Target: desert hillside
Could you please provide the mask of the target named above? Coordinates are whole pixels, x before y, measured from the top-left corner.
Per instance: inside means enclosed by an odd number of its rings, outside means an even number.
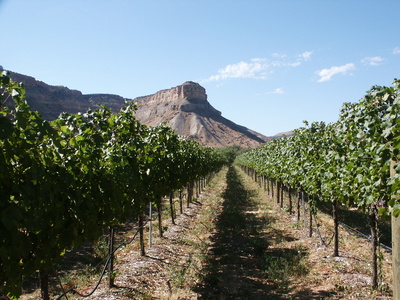
[[[244,147],[256,147],[265,142],[271,139],[243,126],[238,125],[222,116],[221,112],[215,109],[208,101],[205,89],[197,83],[189,81],[179,86],[160,91],[152,95],[140,97],[134,99],[138,104],[137,119],[150,126],[156,126],[163,122],[167,123],[179,134],[200,142],[201,144],[216,147],[222,147],[236,145]]]
[[[126,99],[118,95],[106,94],[92,94],[86,95],[79,91],[70,89],[64,86],[51,86],[30,76],[11,72],[11,78],[16,81],[24,83],[26,90],[26,99],[32,109],[37,111],[47,120],[54,120],[63,112],[73,113],[84,112],[90,109],[94,109],[100,105],[106,105],[116,112],[125,105],[125,101],[133,101],[138,102],[137,119],[148,126],[156,126],[164,122],[174,129],[177,133],[191,139],[196,140],[203,145],[214,147],[222,147],[236,145],[246,148],[251,147],[256,147],[265,142],[270,140],[271,138],[239,125],[227,119],[208,102],[206,91],[202,86],[197,83],[189,81],[173,88],[162,90],[154,94],[133,99]]]

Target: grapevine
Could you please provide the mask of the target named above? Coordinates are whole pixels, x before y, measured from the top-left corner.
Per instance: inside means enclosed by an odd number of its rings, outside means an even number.
[[[36,270],[40,271],[42,299],[48,299],[48,274],[52,267],[60,260],[67,249],[79,247],[84,241],[97,239],[106,227],[111,227],[125,222],[127,218],[141,216],[146,206],[152,201],[161,206],[161,197],[192,182],[196,179],[218,169],[224,161],[215,149],[200,146],[197,142],[184,139],[163,124],[152,129],[137,121],[135,117],[136,104],[130,103],[114,115],[109,108],[103,106],[95,110],[76,114],[63,113],[57,120],[50,122],[43,119],[40,114],[31,110],[25,99],[25,88],[9,79],[6,72],[2,72],[0,79],[0,198],[0,289],[13,296],[20,295],[23,278],[32,275]]]
[[[315,207],[315,201],[324,201],[332,203],[335,223],[335,255],[338,255],[337,243],[338,235],[337,227],[338,223],[336,212],[337,205],[342,205],[349,208],[357,208],[370,216],[373,255],[372,260],[373,286],[377,287],[377,258],[376,251],[377,239],[376,224],[379,217],[383,218],[391,213],[395,216],[400,215],[400,205],[396,197],[400,192],[399,136],[400,126],[399,114],[400,110],[400,80],[394,80],[392,87],[373,86],[358,103],[344,103],[338,121],[334,123],[315,122],[311,124],[305,121],[305,126],[295,130],[292,136],[282,138],[252,150],[238,157],[236,163],[251,168],[258,174],[269,177],[306,193],[312,198],[311,207]],[[390,178],[390,166],[392,161],[396,161],[395,166],[397,173],[394,178]]]

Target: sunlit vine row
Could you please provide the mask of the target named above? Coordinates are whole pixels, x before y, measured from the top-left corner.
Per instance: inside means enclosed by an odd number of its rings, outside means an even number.
[[[31,111],[25,100],[25,91],[22,85],[13,82],[4,71],[0,78],[0,266],[0,289],[12,295],[19,295],[23,278],[32,274],[37,270],[46,273],[62,256],[66,249],[79,247],[83,241],[97,239],[105,227],[116,225],[141,214],[149,202],[156,202],[163,196],[219,168],[223,161],[214,149],[200,146],[197,142],[182,138],[167,126],[161,125],[151,129],[135,120],[135,104],[130,103],[115,115],[106,107],[78,114],[63,114],[55,121],[47,122],[37,112]]]
[[[379,215],[383,217],[391,213],[395,216],[400,215],[400,205],[396,197],[400,192],[400,182],[399,178],[400,170],[399,158],[400,138],[400,80],[394,80],[392,87],[373,86],[358,103],[345,103],[342,108],[337,122],[328,124],[323,122],[305,123],[304,127],[294,130],[293,135],[274,140],[244,154],[237,158],[237,163],[251,168],[256,171],[258,175],[274,179],[292,188],[307,193],[313,201],[323,201],[358,209],[370,215],[372,226]],[[391,179],[390,170],[392,164],[398,173]]]

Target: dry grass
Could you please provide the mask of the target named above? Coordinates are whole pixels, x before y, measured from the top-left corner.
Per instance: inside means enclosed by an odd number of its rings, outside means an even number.
[[[319,211],[316,217],[320,236],[317,232],[317,228],[314,218],[313,237],[309,237],[308,211],[306,211],[306,222],[304,222],[302,208],[301,212],[301,220],[297,222],[297,212],[292,215],[287,214],[288,200],[285,196],[283,210],[275,199],[271,199],[264,191],[259,190],[263,199],[268,201],[272,208],[266,213],[276,216],[270,229],[275,235],[274,242],[271,246],[275,249],[280,249],[301,247],[307,251],[306,262],[309,272],[300,277],[294,276],[289,276],[287,290],[287,299],[391,299],[391,254],[382,248],[380,262],[381,266],[380,283],[378,290],[371,290],[371,253],[370,244],[366,239],[348,234],[343,227],[339,227],[339,257],[334,257],[332,243],[327,247],[323,244],[321,238],[329,245],[333,236],[333,221],[329,215]],[[364,227],[358,229],[368,233],[368,225],[364,223]],[[248,181],[249,186],[254,186],[255,183]],[[283,238],[281,233],[290,238]]]

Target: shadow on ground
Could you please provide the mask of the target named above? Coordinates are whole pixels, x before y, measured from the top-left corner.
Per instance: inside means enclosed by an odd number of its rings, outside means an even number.
[[[202,284],[197,286],[195,291],[200,295],[199,299],[250,299],[254,300],[263,299],[324,299],[336,294],[335,291],[313,290],[306,288],[294,291],[291,287],[294,279],[306,276],[310,272],[307,263],[308,249],[301,246],[295,246],[290,248],[271,246],[278,241],[293,242],[298,240],[291,236],[283,229],[274,228],[273,224],[277,220],[277,216],[260,212],[259,197],[257,190],[248,190],[243,184],[243,180],[234,167],[230,167],[226,177],[227,186],[222,195],[224,200],[222,211],[217,220],[214,234],[211,239],[211,245],[208,255]]]
[[[266,218],[259,218],[255,212],[258,210],[253,202],[256,191],[249,191],[243,186],[242,180],[232,166],[227,173],[227,187],[222,196],[224,200],[222,211],[218,218],[214,234],[211,239],[211,248],[209,252],[202,285],[197,287],[197,292],[201,295],[200,299],[288,299],[276,293],[277,285],[267,277],[265,256],[268,252],[268,243],[269,237],[261,230],[273,220]],[[272,253],[279,256],[280,254]]]

